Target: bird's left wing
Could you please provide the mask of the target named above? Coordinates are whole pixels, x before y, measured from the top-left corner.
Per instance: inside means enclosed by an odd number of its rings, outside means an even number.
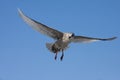
[[[19,8],[18,10],[19,14],[25,22],[35,29],[36,30],[43,34],[44,34],[51,37],[55,39],[59,39],[62,38],[63,34],[63,33],[57,30],[51,28],[45,25],[30,18],[23,14],[23,13]]]
[[[84,43],[89,42],[102,41],[108,41],[116,39],[118,37],[106,38],[102,39],[104,38],[95,38],[82,36],[74,36],[72,40],[72,42],[86,42]]]

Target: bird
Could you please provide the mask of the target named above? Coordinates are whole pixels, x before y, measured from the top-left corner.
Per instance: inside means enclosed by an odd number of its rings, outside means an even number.
[[[115,39],[118,37],[104,38],[96,38],[83,36],[75,35],[74,33],[68,32],[62,32],[60,31],[47,26],[48,25],[44,25],[44,24],[33,19],[24,14],[19,8],[18,11],[18,12],[21,18],[30,26],[39,32],[54,39],[54,43],[46,43],[46,47],[47,47],[49,51],[55,54],[54,58],[56,61],[58,53],[61,52],[62,52],[62,54],[60,58],[61,62],[62,61],[64,56],[64,52],[68,47],[70,43],[81,43],[100,41],[110,41]]]

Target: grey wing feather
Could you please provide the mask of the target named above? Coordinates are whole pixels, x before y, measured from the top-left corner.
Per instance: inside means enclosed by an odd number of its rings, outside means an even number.
[[[73,37],[72,42],[88,42],[101,41],[108,41],[116,39],[117,37],[108,38],[102,39],[104,38],[95,38],[82,36],[74,36],[74,39]]]
[[[45,25],[30,18],[23,14],[23,13],[19,8],[18,10],[19,14],[22,18],[22,19],[36,30],[39,31],[39,32],[49,36],[55,39],[59,39],[62,38],[63,34],[63,33],[57,30],[51,28]]]

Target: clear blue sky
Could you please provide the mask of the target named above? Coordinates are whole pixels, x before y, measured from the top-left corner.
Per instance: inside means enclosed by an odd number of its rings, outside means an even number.
[[[120,80],[120,0],[1,0],[0,3],[0,80]],[[119,37],[116,40],[108,42],[98,42],[86,44],[71,44],[69,49],[65,51],[65,56],[62,62],[58,59],[56,62],[54,59],[54,54],[50,53],[47,49],[45,45],[46,42],[53,42],[53,39],[47,37],[34,30],[25,23],[23,21],[18,15],[17,8],[20,8],[25,14],[34,19],[54,28],[64,32],[74,32],[78,35],[83,35],[93,37],[98,37],[105,38],[115,36]],[[62,54],[57,55],[60,57]]]

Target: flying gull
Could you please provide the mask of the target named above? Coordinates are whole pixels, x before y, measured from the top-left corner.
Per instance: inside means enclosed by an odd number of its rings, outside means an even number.
[[[39,32],[48,36],[54,39],[56,41],[53,43],[46,43],[46,46],[48,49],[49,50],[53,53],[55,54],[54,60],[55,59],[56,61],[58,52],[62,52],[62,54],[60,58],[61,62],[63,60],[64,54],[64,50],[67,49],[69,44],[73,42],[75,43],[77,42],[81,43],[84,42],[88,42],[103,41],[108,41],[116,39],[116,37],[108,38],[96,38],[81,36],[77,36],[73,33],[67,33],[61,32],[55,29],[49,27],[39,22],[34,20],[35,19],[32,19],[25,15],[24,14],[19,8],[18,10],[19,14],[23,20],[33,28]]]

